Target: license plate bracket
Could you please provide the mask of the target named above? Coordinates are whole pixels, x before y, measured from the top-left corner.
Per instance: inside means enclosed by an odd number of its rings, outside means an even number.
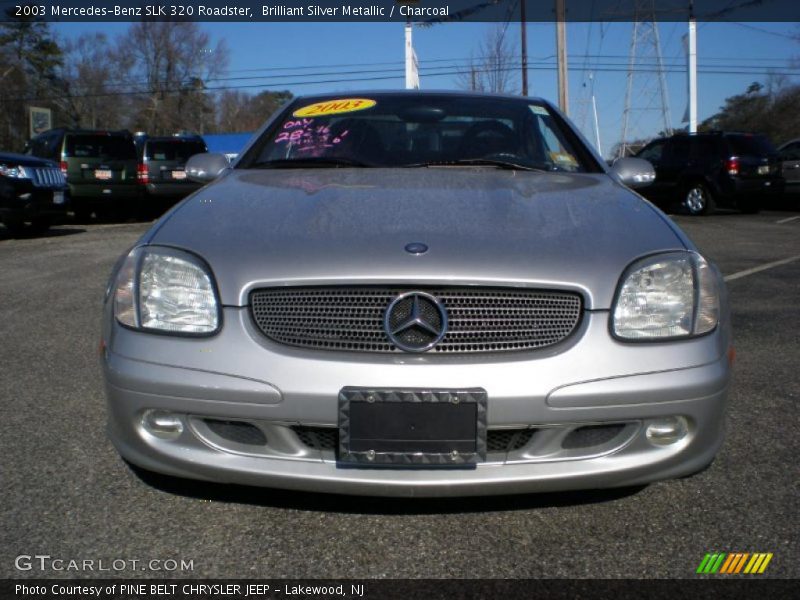
[[[346,387],[340,390],[338,401],[339,450],[338,463],[343,466],[379,466],[472,467],[478,462],[486,459],[486,426],[487,392],[480,388],[443,389]]]

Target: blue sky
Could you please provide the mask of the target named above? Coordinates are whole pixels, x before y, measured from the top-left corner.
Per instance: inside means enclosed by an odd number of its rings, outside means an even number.
[[[281,76],[277,79],[246,79],[229,82],[240,85],[278,84],[278,90],[287,88],[296,94],[369,89],[387,89],[403,87],[402,67],[404,52],[403,24],[397,23],[201,23],[216,41],[224,39],[230,51],[229,77]],[[698,82],[699,116],[700,121],[715,113],[727,97],[741,92],[753,81],[766,82],[769,67],[793,68],[800,73],[800,44],[790,36],[800,34],[798,23],[699,23],[698,28],[698,62],[701,68],[748,73],[700,73]],[[584,65],[599,62],[594,74],[602,146],[605,153],[620,139],[626,80],[626,72],[601,70],[627,64],[633,24],[568,23],[567,30],[570,61],[570,115],[593,141],[594,137],[587,93],[582,86],[588,79]],[[461,66],[477,50],[484,36],[497,23],[454,23],[414,29],[414,45],[422,68],[421,87],[425,89],[451,89],[459,87],[458,76],[425,74],[426,68]],[[555,26],[551,23],[529,23],[528,29],[529,77],[530,94],[557,100],[555,61]],[[658,24],[664,60],[673,71],[666,74],[672,126],[679,126],[686,107],[686,82],[681,37],[687,31],[687,24],[666,22]],[[398,74],[396,79],[303,85],[285,85],[300,80],[303,73],[361,69],[378,71],[375,75],[346,75],[351,78]],[[60,35],[68,38],[101,29],[111,36],[126,31],[128,23],[62,23],[53,25]],[[653,136],[662,128],[660,111],[636,109],[631,115],[634,136]],[[638,108],[659,98],[653,94],[656,79],[651,73],[636,77],[633,97]],[[511,24],[505,33],[518,47],[520,32],[518,24]],[[329,65],[364,65],[347,69]],[[586,52],[603,57],[586,59]],[[250,88],[254,92],[274,87]],[[316,79],[338,79],[336,75]]]

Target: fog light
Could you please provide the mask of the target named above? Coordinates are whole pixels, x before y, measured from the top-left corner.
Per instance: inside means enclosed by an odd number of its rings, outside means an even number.
[[[678,416],[676,417],[667,417],[651,421],[646,430],[646,437],[652,444],[659,445],[669,445],[677,442],[684,438],[688,432],[688,423],[684,417]]]
[[[149,410],[144,413],[142,420],[142,424],[145,430],[158,437],[169,439],[177,438],[183,431],[183,422],[179,416],[171,412],[160,410]]]

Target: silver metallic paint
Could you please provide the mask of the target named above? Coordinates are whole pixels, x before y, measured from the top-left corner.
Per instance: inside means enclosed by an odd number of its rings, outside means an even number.
[[[150,470],[204,480],[355,494],[411,496],[477,495],[631,485],[690,474],[709,464],[721,444],[730,368],[727,356],[731,338],[727,299],[721,277],[721,323],[711,334],[672,342],[624,343],[609,334],[610,311],[620,276],[635,259],[654,253],[695,249],[689,240],[666,216],[626,187],[612,174],[562,174],[447,167],[422,169],[370,169],[229,171],[165,215],[139,242],[174,246],[197,253],[213,268],[223,305],[223,329],[214,337],[197,339],[155,335],[126,329],[115,323],[108,300],[103,315],[104,363],[111,439],[125,459]],[[564,343],[538,351],[493,355],[371,354],[307,350],[279,345],[265,338],[252,323],[246,305],[250,290],[263,286],[337,283],[371,283],[499,285],[577,290],[584,295],[586,310],[578,330]],[[584,423],[632,422],[625,444],[590,456],[520,454],[512,459],[488,462],[470,470],[384,470],[338,469],[332,456],[301,448],[286,424],[336,425],[338,391],[344,387],[481,388],[488,392],[487,427],[549,426],[562,431]],[[200,418],[214,416],[263,423],[281,451],[269,457],[225,450],[203,433]],[[646,419],[682,414],[690,423],[689,435],[677,444],[657,448],[644,438]],[[149,407],[175,411],[190,424],[176,441],[159,439],[142,430],[141,415]],[[403,251],[406,243],[425,239],[431,250],[418,257]]]

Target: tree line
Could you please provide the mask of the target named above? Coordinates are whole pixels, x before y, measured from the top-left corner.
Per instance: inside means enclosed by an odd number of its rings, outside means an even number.
[[[28,112],[31,106],[51,109],[54,127],[143,131],[153,135],[166,135],[181,131],[201,133],[252,131],[293,94],[287,91],[251,94],[242,91],[209,89],[211,83],[226,74],[230,53],[223,40],[213,44],[210,35],[195,22],[164,22],[144,21],[133,23],[124,34],[112,38],[101,32],[83,34],[75,39],[61,40],[48,24],[34,18],[18,18],[0,23],[0,138],[0,150],[21,150],[29,137]]]
[[[797,109],[800,104],[800,84],[792,82],[783,76],[769,76],[765,85],[756,81],[749,85],[743,93],[726,98],[723,104],[715,114],[698,124],[698,132],[721,131],[763,134],[777,147],[791,140],[800,138],[800,114]],[[654,138],[629,141],[626,145],[631,155],[649,143]],[[618,157],[621,146],[619,142],[613,147],[611,156]],[[673,133],[688,133],[688,126],[679,129],[675,129]],[[665,132],[661,131],[656,137],[665,137]]]

